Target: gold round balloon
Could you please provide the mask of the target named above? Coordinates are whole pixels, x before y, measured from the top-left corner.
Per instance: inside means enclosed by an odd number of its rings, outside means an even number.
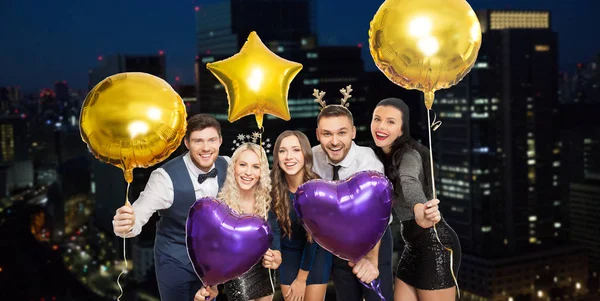
[[[104,162],[121,168],[124,172],[125,180],[130,184],[133,179],[133,168],[148,167],[160,162],[169,157],[172,152],[178,148],[185,134],[187,124],[186,119],[187,115],[185,106],[181,98],[166,81],[158,77],[144,73],[133,72],[116,74],[105,79],[95,86],[88,94],[83,104],[80,116],[80,132],[83,140],[95,157]]]
[[[370,52],[378,68],[394,83],[406,89],[416,89],[425,93],[425,106],[431,110],[435,91],[451,87],[460,81],[471,69],[476,60],[481,44],[481,28],[478,18],[468,3],[464,0],[387,0],[381,6],[371,22],[369,33],[369,40]]]

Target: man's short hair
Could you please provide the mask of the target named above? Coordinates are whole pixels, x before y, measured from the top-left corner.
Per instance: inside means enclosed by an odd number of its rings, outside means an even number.
[[[195,131],[200,131],[212,127],[216,129],[218,133],[219,137],[221,137],[221,125],[212,115],[208,114],[195,114],[188,119],[187,123],[187,127],[185,139],[189,139],[191,133]]]
[[[349,110],[349,109],[344,106],[340,105],[329,105],[322,109],[317,118],[317,127],[322,117],[323,118],[332,117],[339,117],[344,116],[350,119],[350,120],[353,125],[353,118],[352,114]]]

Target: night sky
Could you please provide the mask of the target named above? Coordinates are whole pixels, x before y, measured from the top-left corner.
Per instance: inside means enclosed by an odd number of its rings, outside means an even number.
[[[175,76],[180,76],[182,83],[192,84],[194,79],[193,64],[196,53],[195,20],[195,7],[215,0],[83,0],[0,0],[0,85],[19,85],[26,92],[32,92],[44,87],[51,87],[56,80],[67,80],[71,88],[85,89],[88,81],[88,70],[98,64],[97,57],[118,53],[133,54],[156,54],[163,49],[167,57],[167,79],[173,83]],[[474,9],[498,8],[527,9],[546,9],[552,12],[552,28],[559,33],[560,71],[572,71],[577,63],[590,61],[600,50],[600,0],[469,0]],[[363,56],[368,69],[375,69],[368,51],[368,35],[369,23],[382,2],[381,0],[316,0],[318,4],[317,29],[320,45],[350,45],[363,44]]]

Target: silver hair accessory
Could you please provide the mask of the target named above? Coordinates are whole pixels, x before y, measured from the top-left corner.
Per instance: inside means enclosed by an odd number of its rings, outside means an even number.
[[[260,146],[264,149],[267,154],[269,154],[272,147],[270,140],[268,137],[265,141],[261,141],[261,134],[258,132],[254,132],[251,134],[241,134],[243,133],[238,134],[236,138],[232,141],[234,146],[230,149],[234,152],[236,148],[245,143],[249,143],[260,144]]]

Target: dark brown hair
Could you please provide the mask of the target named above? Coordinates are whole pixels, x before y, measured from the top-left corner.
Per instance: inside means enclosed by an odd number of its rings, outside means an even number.
[[[210,127],[212,127],[216,129],[218,133],[219,137],[221,137],[221,125],[212,115],[208,114],[195,114],[188,119],[187,123],[188,123],[186,132],[185,139],[188,140],[192,132],[196,131],[200,131]]]

